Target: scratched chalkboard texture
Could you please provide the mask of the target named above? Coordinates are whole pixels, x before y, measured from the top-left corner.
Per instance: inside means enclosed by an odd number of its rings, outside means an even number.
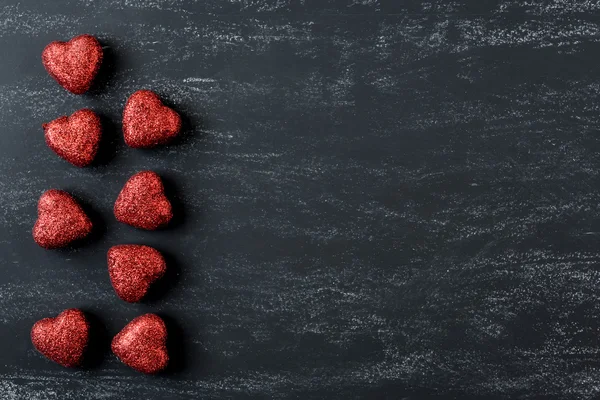
[[[0,399],[351,399],[594,399],[600,396],[600,9],[599,1],[443,0],[2,0],[0,10],[0,253]],[[185,136],[173,145],[145,152],[124,146],[120,121],[126,97],[140,88],[154,89],[185,118]],[[95,328],[86,368],[68,370],[46,360],[33,349],[28,335],[33,322],[72,306],[86,311]],[[74,248],[44,251],[31,238],[39,194],[51,187],[71,191],[83,204],[97,225],[92,237]],[[83,33],[97,35],[107,58],[95,87],[82,97],[68,94],[47,75],[39,59],[45,44]],[[171,271],[142,304],[128,304],[116,298],[107,275],[106,250],[121,243],[149,244],[166,253]],[[159,376],[142,376],[119,362],[109,351],[109,341],[132,317],[154,311],[167,320],[173,364]],[[177,213],[169,228],[156,232],[140,231],[115,222],[111,207],[129,175],[148,168],[163,176]],[[105,133],[99,158],[92,168],[77,169],[59,158],[45,146],[41,124],[86,106],[101,114]]]

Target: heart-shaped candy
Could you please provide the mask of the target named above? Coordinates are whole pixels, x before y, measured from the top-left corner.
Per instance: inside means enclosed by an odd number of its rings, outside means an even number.
[[[163,276],[166,271],[166,263],[163,257],[159,251],[151,247],[142,245],[118,245],[110,248],[108,252],[108,269],[111,282],[115,291],[120,298],[128,302],[138,302],[145,296],[151,284]]]
[[[136,370],[143,373],[150,374],[156,373],[166,368],[169,358],[166,345],[167,337],[167,330],[164,322],[159,316],[150,313],[137,317],[128,324],[113,338],[111,346],[113,352],[122,362]]]
[[[55,153],[75,166],[82,167],[89,165],[93,160],[97,152],[101,136],[101,122],[98,116],[92,111],[88,109],[82,109],[74,113],[70,116],[63,116],[43,125],[46,143]]]
[[[123,128],[124,138],[127,145],[134,148],[148,148],[167,143],[176,137],[179,133],[181,129],[181,117],[176,111],[164,105],[157,94],[148,90],[139,90],[130,96],[125,106],[123,118]]]
[[[114,213],[117,220],[123,223],[139,228],[149,230],[154,230],[167,224],[172,219],[172,209],[171,204],[165,195],[163,183],[158,175],[151,171],[143,171],[134,175],[128,180],[118,196],[114,206]]]
[[[38,218],[33,229],[33,238],[40,246],[49,249],[63,247],[76,240],[81,239],[88,235],[92,229],[92,223],[81,207],[71,195],[61,190],[51,189],[42,194],[38,202]]]
[[[102,47],[96,38],[88,34],[84,34],[76,37],[67,42],[55,41],[47,45],[43,51],[42,56],[43,65],[51,76],[62,86],[69,91],[75,94],[83,94],[89,89],[102,63],[103,53]]]
[[[51,360],[66,367],[74,367],[81,364],[89,339],[89,325],[83,312],[77,309],[67,309],[61,313],[55,318],[45,318],[35,323],[31,331],[31,339],[34,346],[39,352]]]

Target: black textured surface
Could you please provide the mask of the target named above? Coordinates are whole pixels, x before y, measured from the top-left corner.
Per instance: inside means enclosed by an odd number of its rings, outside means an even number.
[[[592,399],[600,396],[599,329],[599,188],[600,7],[596,1],[224,0],[64,0],[44,1],[0,1],[0,127],[0,254],[0,399],[44,399],[349,398],[394,399],[462,398]],[[175,145],[149,151],[138,151],[124,147],[120,126],[121,110],[129,94],[142,87],[157,91],[186,118],[186,136]],[[69,190],[85,204],[98,226],[92,238],[77,248],[45,252],[31,238],[37,198],[48,187]],[[33,322],[74,306],[89,312],[96,330],[87,368],[73,371],[54,365],[35,352],[28,338]],[[130,319],[144,312],[156,312],[167,320],[172,337],[173,366],[164,375],[144,377],[121,364],[109,353],[108,342]],[[39,58],[46,43],[87,32],[96,35],[105,47],[107,63],[93,92],[77,98],[62,89],[45,73]],[[113,294],[106,268],[106,249],[121,242],[153,245],[168,255],[170,274],[142,305],[125,304]],[[130,174],[151,168],[164,177],[178,213],[172,226],[160,232],[144,232],[116,223],[111,211],[118,192]],[[54,155],[44,144],[41,123],[88,106],[102,115],[106,131],[100,159],[92,168],[76,169]]]

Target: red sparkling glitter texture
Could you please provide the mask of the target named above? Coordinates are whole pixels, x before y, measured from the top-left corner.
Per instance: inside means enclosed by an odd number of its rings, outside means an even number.
[[[31,339],[34,346],[39,352],[51,360],[66,367],[75,367],[81,364],[89,339],[89,325],[82,311],[75,309],[68,309],[59,314],[56,318],[45,318],[35,323],[31,331]]]
[[[83,94],[89,89],[102,63],[103,53],[102,47],[96,38],[90,35],[85,34],[76,37],[67,42],[56,41],[47,45],[43,51],[42,56],[42,61],[44,66],[50,75],[62,86],[69,91],[75,94]]]
[[[145,296],[151,284],[163,276],[166,271],[166,263],[163,257],[159,251],[151,247],[142,245],[118,245],[109,249],[107,258],[109,275],[114,289],[118,296],[125,301],[130,302],[138,302]]]
[[[114,206],[114,213],[117,220],[121,222],[141,229],[154,230],[167,224],[173,216],[171,204],[164,194],[164,186],[159,176],[155,173],[151,171],[143,171],[134,175],[128,180],[118,196]]]
[[[70,117],[63,116],[43,125],[47,145],[58,155],[72,164],[78,167],[84,167],[90,164],[96,155],[101,137],[101,123],[99,117],[92,111],[88,109],[84,109],[74,112]]]
[[[114,354],[125,364],[140,372],[148,374],[154,374],[166,368],[169,358],[166,346],[167,336],[167,331],[164,322],[159,316],[150,313],[138,317],[133,320],[127,325],[113,338],[111,347]]]
[[[167,143],[176,137],[179,133],[181,129],[181,119],[179,114],[170,108],[164,105],[158,95],[151,91],[147,90],[141,90],[132,94],[129,98],[124,109],[123,120],[123,126],[124,138],[127,145],[134,148],[148,148]]]
[[[85,237],[92,231],[92,223],[81,207],[71,195],[63,191],[52,189],[42,194],[38,203],[38,218],[33,229],[33,237],[36,243],[45,248],[49,249],[63,247],[74,241]]]

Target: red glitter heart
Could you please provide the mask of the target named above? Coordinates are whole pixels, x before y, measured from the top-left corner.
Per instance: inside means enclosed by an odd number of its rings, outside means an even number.
[[[150,374],[156,373],[166,368],[169,358],[166,346],[167,334],[165,323],[159,316],[150,313],[138,317],[133,320],[127,325],[113,338],[111,347],[113,352],[122,362],[136,370],[143,373]]]
[[[181,129],[181,118],[179,114],[172,109],[164,105],[157,94],[148,90],[139,90],[130,96],[125,106],[123,118],[123,126],[124,138],[127,145],[134,148],[148,148],[167,143],[176,137],[179,133]]]
[[[33,229],[33,237],[36,243],[45,248],[49,249],[63,247],[74,241],[86,237],[91,231],[92,227],[92,223],[81,207],[71,195],[63,191],[52,189],[42,194],[38,202],[38,218]]]
[[[46,143],[55,153],[75,166],[82,167],[89,165],[93,160],[97,152],[101,136],[101,123],[99,117],[92,111],[88,109],[82,109],[74,113],[69,117],[63,116],[43,125]]]
[[[96,38],[88,34],[84,34],[76,37],[67,42],[55,41],[47,45],[43,51],[42,56],[43,65],[51,76],[62,86],[69,91],[75,94],[83,94],[89,89],[102,63],[103,53],[102,47]]]
[[[128,302],[138,302],[145,296],[151,284],[163,276],[166,271],[166,263],[163,257],[159,251],[151,247],[142,245],[118,245],[110,248],[108,252],[108,269],[111,282],[118,296],[122,299]]]
[[[31,340],[35,348],[42,354],[51,360],[66,367],[74,367],[80,365],[89,339],[89,325],[83,312],[77,309],[67,309],[61,313],[55,318],[45,318],[35,323],[31,331]]]
[[[171,204],[164,194],[164,186],[159,176],[155,173],[151,171],[143,171],[134,175],[126,182],[117,199],[114,206],[114,213],[117,220],[123,223],[139,228],[149,230],[154,230],[167,224],[172,219],[172,209]]]

